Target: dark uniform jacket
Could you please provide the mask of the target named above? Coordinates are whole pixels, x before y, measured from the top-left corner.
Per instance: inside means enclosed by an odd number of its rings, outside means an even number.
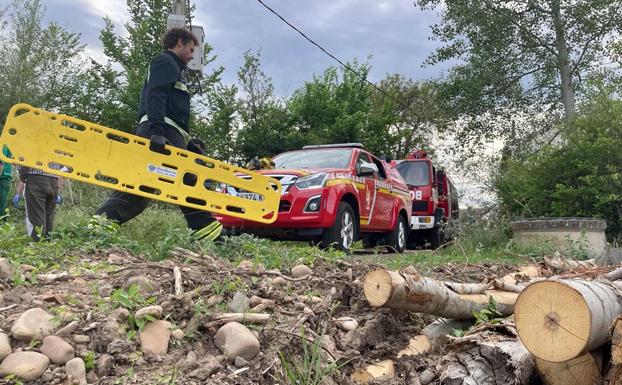
[[[150,65],[147,77],[142,90],[139,105],[139,120],[147,114],[152,134],[164,136],[164,125],[172,122],[164,123],[170,118],[178,127],[189,133],[190,97],[186,83],[182,75],[182,71],[185,67],[180,58],[174,53],[170,51],[166,51],[153,59]]]

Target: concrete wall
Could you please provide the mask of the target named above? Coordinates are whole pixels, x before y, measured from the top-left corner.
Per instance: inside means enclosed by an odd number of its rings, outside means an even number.
[[[607,248],[607,244],[604,231],[607,223],[603,220],[588,218],[542,218],[540,219],[528,219],[512,222],[511,225],[513,233],[513,238],[520,244],[528,245],[544,241],[548,241],[557,247],[560,252],[565,253],[576,251],[580,247],[586,247],[589,258],[600,258],[606,254]]]

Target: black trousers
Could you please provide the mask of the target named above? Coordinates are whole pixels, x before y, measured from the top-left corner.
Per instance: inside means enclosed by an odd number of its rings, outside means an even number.
[[[151,200],[148,198],[118,191],[113,191],[102,205],[95,212],[99,215],[104,215],[108,218],[122,224],[137,216],[147,208]],[[195,230],[202,228],[215,220],[209,212],[186,207],[182,206],[178,206],[182,212],[190,229]],[[171,145],[180,148],[186,149],[187,147],[182,136],[175,127],[165,125],[165,130],[164,135]],[[152,135],[149,122],[143,122],[137,128],[136,135],[149,139]]]

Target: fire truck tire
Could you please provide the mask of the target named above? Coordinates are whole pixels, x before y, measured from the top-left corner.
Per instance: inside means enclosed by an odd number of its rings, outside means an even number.
[[[324,248],[333,247],[339,250],[345,251],[349,251],[358,235],[358,220],[355,215],[353,210],[349,204],[345,202],[340,202],[337,212],[335,223],[330,227],[325,229],[322,235],[322,247]]]
[[[440,227],[435,227],[430,230],[429,242],[432,249],[436,249],[441,246],[442,242],[442,231]]]
[[[389,252],[402,253],[404,252],[408,238],[408,225],[405,219],[402,215],[399,215],[397,219],[395,228],[388,233],[386,238],[387,242],[387,248]]]

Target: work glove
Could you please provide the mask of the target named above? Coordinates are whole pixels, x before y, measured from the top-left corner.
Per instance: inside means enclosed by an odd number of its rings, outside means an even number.
[[[63,200],[60,194],[57,194],[56,200],[56,204],[62,204],[63,202]]]
[[[150,147],[149,145],[150,150],[156,152],[165,154],[165,147],[164,149],[167,140],[164,136],[158,135],[152,135],[150,139]]]
[[[13,205],[17,208],[19,205],[19,201],[21,200],[22,196],[19,194],[15,194],[12,200]]]

